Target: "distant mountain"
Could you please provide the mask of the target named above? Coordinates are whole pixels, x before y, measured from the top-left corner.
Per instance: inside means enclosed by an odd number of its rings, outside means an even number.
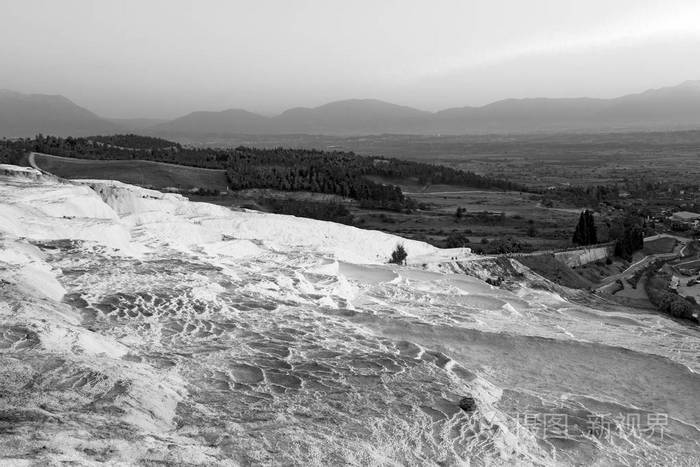
[[[610,100],[610,104],[597,115],[602,121],[609,122],[611,127],[625,125],[645,129],[653,128],[657,129],[696,128],[700,127],[700,81],[687,81],[677,86],[650,90],[637,94],[629,95]]]
[[[354,135],[392,133],[401,134],[473,134],[496,133],[563,132],[569,131],[664,130],[700,128],[700,81],[689,81],[677,86],[658,89],[611,99],[575,98],[535,98],[502,100],[480,107],[451,108],[434,113],[371,99],[339,101],[313,108],[294,108],[274,117],[265,117],[240,110],[220,112],[197,112],[153,128],[156,134],[196,136],[246,134],[292,134],[297,133],[339,135]]]
[[[271,119],[272,127],[276,133],[307,133],[330,134],[360,134],[393,133],[401,132],[410,133],[419,132],[426,128],[433,114],[429,112],[372,99],[335,101],[315,108],[296,108],[285,111],[280,115]]]
[[[131,132],[138,131],[153,127],[170,121],[169,119],[147,118],[107,118],[107,120],[121,127],[125,131]]]
[[[0,90],[0,137],[16,137],[33,136],[39,133],[61,136],[83,136],[94,134],[114,133],[123,130],[119,125],[102,118],[59,95],[23,94],[6,90]]]
[[[180,118],[157,125],[151,128],[151,133],[166,135],[174,135],[193,136],[213,134],[263,134],[268,131],[270,118],[240,109],[231,109],[219,112],[201,111],[193,112]]]
[[[421,131],[429,123],[432,113],[376,100],[349,100],[334,102],[314,108],[292,108],[275,117],[267,117],[239,109],[234,109],[218,112],[194,112],[166,123],[155,126],[150,130],[159,134],[181,135],[246,134],[276,134],[299,133],[326,134],[358,134]]]
[[[603,109],[606,101],[601,99],[580,98],[570,99],[530,98],[526,99],[508,99],[500,101],[477,108],[473,107],[453,108],[437,112],[434,116],[431,129],[436,133],[460,134],[477,132],[482,133],[486,132],[493,133],[539,131],[550,130],[555,131],[582,127],[587,125],[596,113]]]
[[[700,81],[688,81],[677,86],[651,90],[612,99],[568,98],[563,99],[547,98],[506,99],[483,106],[452,108],[433,113],[372,99],[343,100],[312,108],[293,108],[271,118],[240,109],[234,109],[217,112],[198,111],[170,121],[142,119],[104,119],[60,96],[28,95],[0,90],[0,136],[30,136],[40,132],[59,135],[75,135],[108,134],[128,131],[155,136],[203,138],[208,136],[306,134],[332,135],[395,134],[455,134],[636,131],[700,129]]]
[[[431,129],[436,133],[480,133],[491,132],[498,133],[517,132],[575,131],[653,130],[700,129],[700,81],[689,81],[677,86],[656,89],[612,99],[579,98],[575,99],[509,99],[496,102],[479,108],[469,107],[450,109],[436,113]]]

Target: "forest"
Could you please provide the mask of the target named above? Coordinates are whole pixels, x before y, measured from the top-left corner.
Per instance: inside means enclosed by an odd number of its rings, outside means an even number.
[[[198,148],[186,148],[177,143],[163,139],[134,135],[121,135],[82,137],[78,138],[37,135],[33,138],[10,140],[3,140],[0,144],[1,148],[8,148],[25,153],[31,151],[65,157],[95,160],[131,160],[135,159],[169,163],[197,167],[224,169],[228,155],[227,150]]]
[[[266,188],[287,191],[306,191],[336,195],[360,201],[363,207],[396,210],[415,208],[413,201],[405,197],[397,185],[370,180],[370,175],[389,181],[413,178],[424,184],[451,184],[470,188],[526,191],[525,187],[503,180],[438,165],[390,158],[363,156],[350,152],[279,148],[261,149],[241,146],[236,148],[210,148],[188,147],[164,139],[134,135],[97,136],[80,138],[37,135],[33,138],[0,141],[0,160],[10,162],[18,160],[23,153],[32,151],[66,157],[96,160],[148,160],[197,167],[225,169],[231,189]]]
[[[602,202],[612,202],[618,199],[618,188],[615,186],[597,185],[588,187],[579,186],[559,187],[546,190],[543,195],[542,204],[547,207],[552,207],[555,201],[571,206],[584,207],[596,207]]]
[[[168,149],[172,148],[181,150],[182,146],[178,143],[159,138],[132,134],[119,134],[115,135],[109,135],[105,136],[101,135],[89,137],[89,141],[115,147],[123,148],[149,150],[154,149]]]
[[[277,149],[267,150],[239,147],[232,152],[228,160],[227,175],[231,189],[236,190],[252,188],[270,188],[286,191],[304,191],[331,194],[366,202],[373,201],[373,207],[397,210],[404,207],[406,200],[400,188],[394,185],[376,183],[363,176],[372,173],[371,168],[373,161],[345,153],[335,153],[290,149]]]

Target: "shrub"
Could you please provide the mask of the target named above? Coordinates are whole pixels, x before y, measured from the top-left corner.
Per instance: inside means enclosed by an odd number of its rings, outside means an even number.
[[[382,213],[379,216],[380,220],[385,223],[389,223],[393,224],[397,222],[396,221],[394,217],[387,216],[386,214]]]
[[[289,199],[282,199],[268,198],[262,201],[273,212],[277,214],[286,214],[295,216],[329,221],[351,225],[353,224],[353,217],[347,207],[339,203],[332,202],[312,201]]]
[[[407,252],[402,244],[398,244],[392,253],[390,258],[389,263],[403,265],[407,257]]]
[[[647,282],[645,289],[651,303],[656,306],[659,311],[669,314],[674,317],[694,320],[693,315],[696,310],[696,306],[687,300],[674,293],[670,292],[666,289],[667,285],[666,281],[661,277],[652,275]]]
[[[446,237],[445,244],[446,248],[460,248],[465,246],[470,243],[469,239],[463,233],[453,232]]]
[[[216,196],[220,195],[220,194],[219,190],[215,189],[211,189],[206,187],[196,187],[192,192],[193,194],[201,196]]]
[[[528,252],[533,250],[533,246],[526,242],[523,242],[511,237],[501,238],[493,240],[483,249],[490,254],[503,254],[523,252]]]
[[[611,235],[616,241],[614,249],[615,256],[628,260],[631,260],[633,253],[644,248],[644,236],[642,228],[639,225],[633,224],[631,220],[626,220],[627,224],[623,224],[621,233],[613,231]]]

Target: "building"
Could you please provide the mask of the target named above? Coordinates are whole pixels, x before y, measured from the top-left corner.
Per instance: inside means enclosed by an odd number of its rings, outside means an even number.
[[[670,218],[672,225],[672,230],[687,230],[692,228],[696,229],[700,227],[700,214],[692,212],[686,211],[678,211],[680,212],[673,213]]]
[[[700,220],[700,214],[687,211],[680,211],[672,214],[672,220],[683,222],[692,222]]]

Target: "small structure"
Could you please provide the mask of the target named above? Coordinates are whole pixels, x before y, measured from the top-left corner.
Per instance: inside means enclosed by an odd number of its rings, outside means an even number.
[[[672,227],[675,230],[687,230],[691,228],[696,228],[700,227],[700,214],[692,212],[686,211],[679,211],[671,215]]]
[[[692,222],[700,219],[700,214],[692,212],[686,211],[680,211],[672,214],[672,219],[684,222]]]
[[[680,284],[680,280],[677,276],[673,275],[670,282],[669,287],[672,290],[677,291]]]

